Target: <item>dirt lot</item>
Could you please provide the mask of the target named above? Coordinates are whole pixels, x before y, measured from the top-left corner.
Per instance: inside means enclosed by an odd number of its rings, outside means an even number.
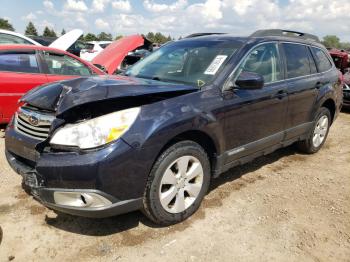
[[[97,220],[74,217],[62,214],[58,215],[42,206],[24,192],[20,186],[21,178],[12,171],[5,161],[4,150],[4,139],[0,138],[0,223],[3,233],[2,241],[0,245],[0,261],[132,261],[326,261],[350,261],[350,113],[342,113],[332,128],[324,148],[316,155],[301,155],[292,147],[286,148],[241,167],[231,170],[213,182],[212,188],[198,212],[188,221],[171,227],[159,228],[152,224],[139,212],[112,218]]]

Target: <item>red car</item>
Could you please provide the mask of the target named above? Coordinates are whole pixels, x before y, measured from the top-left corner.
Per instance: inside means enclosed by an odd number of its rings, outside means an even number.
[[[13,113],[17,110],[19,98],[29,90],[37,86],[50,82],[68,79],[81,76],[102,75],[105,73],[91,64],[67,52],[49,47],[29,45],[0,45],[0,124],[8,123]]]

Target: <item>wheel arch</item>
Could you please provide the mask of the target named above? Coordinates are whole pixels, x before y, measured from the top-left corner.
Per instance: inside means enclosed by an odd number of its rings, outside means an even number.
[[[336,109],[336,105],[333,99],[329,98],[325,100],[321,105],[321,107],[325,107],[326,108],[330,111],[331,115],[331,123],[332,125],[335,115]]]
[[[170,139],[161,149],[159,153],[156,158],[156,159],[168,148],[174,144],[183,141],[189,140],[194,142],[200,145],[205,151],[208,155],[208,156],[210,163],[211,168],[215,167],[216,163],[216,157],[218,153],[218,147],[216,144],[214,140],[211,136],[204,132],[199,130],[190,130],[178,134]]]

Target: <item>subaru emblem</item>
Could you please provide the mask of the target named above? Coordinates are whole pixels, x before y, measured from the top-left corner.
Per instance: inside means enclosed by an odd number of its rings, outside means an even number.
[[[30,116],[28,120],[31,125],[36,126],[39,124],[39,119],[38,118],[34,116]]]

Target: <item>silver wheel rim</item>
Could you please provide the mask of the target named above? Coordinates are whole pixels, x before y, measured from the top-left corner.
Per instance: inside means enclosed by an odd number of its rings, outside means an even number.
[[[197,198],[201,190],[203,183],[203,176],[204,178],[203,168],[199,160],[192,156],[182,156],[169,165],[164,173],[160,183],[159,192],[159,196],[160,202],[162,206],[167,212],[172,213],[181,213],[193,204]]]
[[[328,129],[328,117],[325,115],[323,115],[318,121],[315,127],[315,129],[313,135],[313,144],[316,148],[320,146],[323,142],[327,133]]]

